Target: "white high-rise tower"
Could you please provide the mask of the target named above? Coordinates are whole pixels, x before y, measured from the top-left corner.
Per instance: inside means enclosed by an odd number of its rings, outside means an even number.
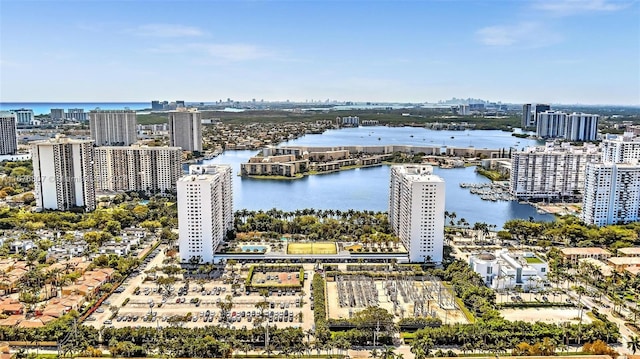
[[[57,138],[32,143],[33,173],[34,177],[36,202],[39,209],[69,210],[74,207],[83,207],[88,211],[95,209],[96,202],[95,189],[95,181],[93,171],[93,141],[85,140],[74,140],[64,137],[55,137]]]
[[[445,183],[443,179],[433,174],[433,167],[425,165],[398,165],[391,167],[389,213],[390,223],[395,233],[400,239],[409,252],[409,261],[414,262],[428,262],[441,263],[443,256],[445,199]]]
[[[215,251],[219,245],[224,239],[228,231],[233,229],[233,201],[231,167],[227,165],[210,165],[206,166],[192,165],[189,169],[189,174],[179,179],[177,183],[178,203],[179,247],[181,262],[188,262],[195,258],[200,263],[212,263]]]
[[[585,193],[583,200],[583,207],[581,218],[585,223],[600,226],[612,224],[621,224],[633,222],[640,220],[640,166],[636,163],[595,163],[587,164],[586,170]]]

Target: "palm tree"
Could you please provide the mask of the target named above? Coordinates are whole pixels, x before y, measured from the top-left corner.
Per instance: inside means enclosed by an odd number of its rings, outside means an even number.
[[[449,222],[452,227],[455,226],[455,220],[457,216],[455,212],[450,212],[449,214],[450,222]]]
[[[270,356],[275,353],[276,349],[274,345],[272,344],[268,344],[264,349],[264,354],[267,354],[268,357],[272,357]]]
[[[582,295],[586,294],[587,292],[585,288],[581,286],[580,286],[575,290],[578,295],[579,295],[578,300],[578,304],[580,307],[580,311],[578,329],[578,345],[580,345],[582,336],[581,329],[583,313],[583,306],[581,301],[582,297]]]
[[[631,351],[633,355],[640,349],[640,339],[638,336],[634,336],[630,338],[626,345],[629,350]]]
[[[350,342],[345,338],[340,338],[336,341],[335,345],[338,350],[339,348],[339,353],[342,354],[344,349],[345,350],[348,349],[350,346]]]
[[[423,359],[431,355],[431,351],[434,346],[433,340],[428,337],[424,337],[419,340],[414,342],[410,350],[415,355],[415,359]]]
[[[248,353],[252,348],[252,347],[249,343],[245,342],[241,344],[240,343],[239,349],[245,353],[245,357],[247,357]]]
[[[380,356],[381,359],[395,359],[396,353],[394,352],[395,348],[391,346],[385,346]]]

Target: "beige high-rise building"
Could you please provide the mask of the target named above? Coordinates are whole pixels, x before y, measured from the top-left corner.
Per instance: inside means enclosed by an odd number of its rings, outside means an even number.
[[[170,146],[180,147],[185,151],[195,151],[202,152],[202,140],[201,117],[201,112],[194,110],[184,110],[180,111],[173,111],[169,112],[168,118],[170,141]]]
[[[87,140],[75,140],[60,136],[55,138],[31,143],[32,147],[33,170],[36,202],[39,209],[67,210],[76,207],[84,207],[87,212],[95,209],[95,194],[93,166],[93,141]]]
[[[182,175],[182,150],[178,147],[114,146],[104,146],[94,148],[96,187],[96,191],[145,191],[148,195],[174,193],[176,189],[176,182]]]
[[[89,122],[91,137],[95,142],[95,146],[128,146],[137,142],[136,123],[136,112],[132,110],[94,110],[89,112]]]
[[[17,143],[16,120],[16,116],[14,113],[2,111],[0,114],[0,155],[15,154],[17,151]]]

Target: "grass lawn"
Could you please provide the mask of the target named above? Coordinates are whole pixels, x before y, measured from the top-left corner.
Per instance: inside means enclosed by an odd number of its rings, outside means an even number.
[[[316,243],[289,243],[287,246],[287,253],[290,254],[337,254],[336,244],[332,242],[320,242]]]
[[[525,257],[526,262],[529,264],[540,264],[544,262],[540,259],[536,257]]]

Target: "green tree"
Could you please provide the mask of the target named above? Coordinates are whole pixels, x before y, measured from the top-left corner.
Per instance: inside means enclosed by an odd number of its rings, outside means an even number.
[[[628,349],[632,352],[633,355],[637,354],[636,353],[640,348],[640,338],[637,336],[632,336],[629,340],[626,345]]]

